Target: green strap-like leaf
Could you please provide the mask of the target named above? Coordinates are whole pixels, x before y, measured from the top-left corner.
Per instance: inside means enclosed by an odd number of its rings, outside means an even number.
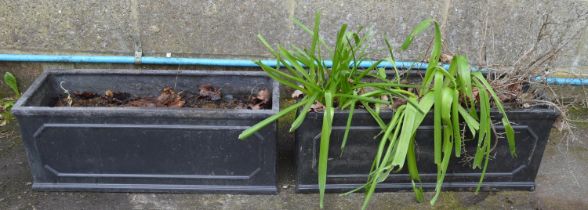
[[[345,148],[350,130],[351,125],[354,112],[355,108],[356,100],[351,100],[350,99],[351,103],[349,110],[348,118],[346,123],[346,127],[343,138],[341,146],[341,152],[340,156],[342,156]],[[356,91],[355,93],[354,91],[354,95],[357,95]]]
[[[453,89],[449,87],[443,87],[441,90],[442,94],[441,101],[442,101],[441,106],[441,117],[442,121],[446,124],[450,124],[451,122],[451,113],[452,105],[454,101],[453,97],[454,93]]]
[[[386,128],[386,124],[376,112],[371,108],[367,102],[363,101],[360,100],[360,102],[372,117],[377,123],[381,129],[385,129]]]
[[[273,79],[277,81],[281,84],[285,85],[291,88],[302,91],[304,94],[308,94],[309,91],[305,88],[296,84],[296,83],[289,81],[291,80],[286,79],[281,76],[277,74],[275,74],[275,71],[280,71],[269,66],[264,64],[260,61],[255,61],[255,63],[259,66]]]
[[[308,98],[307,98],[305,99],[304,99],[299,102],[289,106],[283,110],[269,117],[250,127],[241,133],[238,138],[242,140],[243,140],[249,137],[262,128],[290,112],[294,111],[299,107],[304,106],[307,102]]]
[[[471,78],[470,70],[467,58],[464,56],[460,55],[456,55],[453,59],[452,61],[452,65],[455,65],[457,70],[458,82],[463,93],[464,93],[468,100],[474,100],[472,89]]]
[[[484,150],[484,146],[487,142],[491,140],[491,127],[490,108],[489,99],[488,95],[486,91],[479,91],[479,95],[480,99],[479,103],[480,105],[480,128],[478,134],[478,140],[477,149],[476,153],[474,157],[474,161],[472,165],[474,169],[476,168],[480,168],[482,163],[483,158],[485,149]],[[482,84],[476,83],[477,86],[481,86]]]
[[[407,84],[403,84],[388,82],[372,82],[368,83],[360,83],[352,87],[355,89],[367,87],[393,87],[412,88],[416,88],[419,86],[415,85]],[[403,94],[410,95],[414,95],[413,93],[403,90],[393,90],[396,91],[403,91]]]
[[[410,145],[409,143],[409,147],[407,155],[407,163],[409,175],[410,176],[413,188],[417,202],[423,202],[424,198],[423,191],[421,186],[416,187],[415,181],[420,183],[420,178],[416,161],[415,146],[415,137],[413,136]]]
[[[314,37],[314,32],[303,23],[299,20],[295,18],[292,19],[292,20],[295,25],[296,25],[305,31],[305,32]],[[326,42],[319,36],[318,39],[319,43],[328,50],[330,51],[331,50]],[[319,47],[317,47],[317,50],[320,51]],[[316,15],[315,16],[316,18]],[[315,20],[316,22],[316,19]]]
[[[359,100],[371,103],[384,104],[390,104],[390,102],[388,101],[383,100],[370,97],[367,97],[359,95],[341,94],[333,94],[333,96],[340,97],[348,98],[356,100]]]
[[[379,60],[370,65],[370,67],[360,72],[359,75],[355,78],[354,83],[358,83],[366,76],[372,71],[377,68],[377,66],[384,60]]]
[[[458,110],[460,114],[466,123],[467,127],[469,128],[472,135],[472,136],[476,136],[476,131],[479,130],[479,122],[472,116],[470,114],[467,110],[460,105],[458,105]]]
[[[405,114],[404,110],[406,109],[406,105],[400,105],[391,120],[390,122],[384,130],[384,134],[381,139],[380,144],[380,146],[376,154],[377,159],[376,157],[374,161],[379,168],[380,165],[381,157],[383,153],[383,148],[388,144],[388,140],[390,136],[393,129],[395,129],[404,118]],[[396,135],[392,135],[392,139],[396,139]]]
[[[322,209],[324,205],[324,199],[326,183],[327,173],[327,166],[329,150],[330,135],[332,130],[332,123],[334,115],[333,98],[332,92],[328,91],[324,94],[325,98],[325,109],[323,115],[323,122],[321,131],[320,146],[319,150],[318,173],[318,181],[320,197],[320,208]]]
[[[514,130],[513,130],[509,120],[508,119],[506,112],[499,97],[497,95],[491,86],[483,76],[482,73],[478,72],[472,72],[472,75],[478,79],[478,80],[483,86],[489,92],[492,97],[497,108],[502,115],[502,122],[505,129],[508,144],[510,152],[513,157],[516,157],[516,150]]]
[[[294,56],[287,50],[279,46],[278,45],[278,50],[281,54],[282,56],[286,58],[287,61],[287,65],[285,65],[291,73],[292,74],[297,75],[297,77],[301,77],[301,76],[305,79],[309,81],[312,81],[307,71],[300,63],[300,59]]]
[[[440,57],[442,53],[442,37],[439,24],[435,21],[434,24],[434,29],[435,33],[433,42],[433,46],[431,52],[431,56],[430,56],[428,65],[437,67],[436,66],[438,65]]]
[[[320,17],[320,13],[316,11],[314,23],[313,36],[311,46],[311,54],[315,54],[317,46],[317,44],[319,40],[319,33]]]
[[[437,166],[438,170],[437,171],[437,180],[434,197],[431,199],[430,204],[433,205],[435,204],[441,192],[442,187],[449,163],[451,156],[453,144],[451,141],[450,135],[452,135],[450,129],[446,129],[448,131],[444,132],[443,153],[443,157],[442,162],[440,162]]]
[[[502,119],[502,123],[504,127],[510,152],[512,157],[517,157],[515,141],[515,135],[514,130],[508,119],[509,118],[503,117]]]
[[[413,41],[415,37],[422,33],[425,29],[426,29],[434,22],[433,19],[427,19],[422,21],[415,26],[411,32],[406,38],[406,39],[402,45],[401,48],[403,50],[409,49],[408,48]]]
[[[315,102],[318,97],[319,94],[315,94],[313,95],[308,97],[308,99],[306,99],[306,103],[296,118],[291,125],[289,132],[292,132],[296,130],[302,123],[305,119],[307,114],[310,110],[312,106]]]
[[[412,136],[412,132],[409,132],[415,129],[414,126],[418,126],[415,124],[417,113],[418,113],[413,106],[408,106],[405,110],[405,116],[402,124],[403,132],[401,132],[398,141],[398,145],[396,149],[392,163],[393,166],[397,166],[401,169],[405,163],[406,157]],[[409,100],[415,100],[410,98]]]
[[[4,82],[7,86],[11,87],[10,88],[16,96],[17,98],[20,97],[20,92],[18,88],[18,84],[16,78],[12,73],[8,72],[7,71],[4,75]]]
[[[424,201],[424,195],[422,187],[420,186],[417,187],[414,180],[411,180],[414,193],[415,193],[415,197],[417,201],[418,202],[420,203]]]
[[[388,166],[386,166],[390,161],[391,156],[393,152],[393,148],[397,147],[397,136],[400,131],[401,127],[399,123],[405,119],[407,112],[405,111],[407,106],[402,104],[394,115],[390,122],[385,129],[384,135],[381,139],[374,161],[372,169],[366,185],[366,189],[364,201],[362,207],[363,210],[367,209],[370,200],[374,193],[378,183],[385,180],[392,169]],[[395,130],[393,136],[392,134],[390,138],[391,131],[394,129]],[[387,147],[386,151],[383,149]]]
[[[453,96],[453,100],[451,109],[452,117],[451,115],[452,121],[453,135],[455,146],[455,153],[456,157],[460,157],[461,155],[461,145],[462,141],[461,136],[459,118],[459,93],[457,89],[454,89]]]
[[[484,180],[488,165],[490,157],[491,147],[490,141],[489,141],[484,145],[483,152],[485,154],[485,158],[484,165],[482,169],[481,175],[475,191],[476,195],[478,193]]]
[[[442,101],[443,93],[442,91],[443,87],[443,74],[439,72],[435,72],[435,76],[434,91],[435,95],[434,112],[434,161],[437,165],[441,163],[441,157],[442,147],[441,149],[442,141],[442,115],[443,99]]]

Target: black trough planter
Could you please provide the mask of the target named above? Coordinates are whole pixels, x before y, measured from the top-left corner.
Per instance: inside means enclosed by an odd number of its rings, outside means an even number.
[[[54,190],[128,192],[138,191],[161,192],[276,193],[276,124],[271,124],[244,142],[236,138],[243,130],[278,111],[279,107],[279,85],[261,72],[225,71],[79,70],[51,70],[43,73],[31,86],[13,108],[13,113],[18,119],[33,178],[33,190]],[[58,85],[64,80],[64,87],[72,91],[82,91],[103,92],[109,89],[141,96],[156,96],[164,86],[172,86],[179,90],[196,90],[200,84],[209,83],[222,88],[223,94],[243,95],[261,87],[268,88],[272,94],[272,108],[267,110],[233,110],[182,108],[83,107],[50,107],[51,100],[63,92]]]
[[[550,108],[535,109],[515,110],[508,112],[509,119],[513,124],[516,134],[517,158],[511,158],[505,138],[500,138],[495,150],[495,157],[490,161],[482,190],[488,191],[498,189],[525,190],[535,190],[535,180],[552,125],[560,113]],[[336,112],[334,120],[330,146],[326,190],[330,192],[345,192],[356,188],[365,183],[374,157],[379,139],[373,139],[381,129],[367,112],[358,109],[354,116],[347,144],[342,156],[340,147],[345,128],[348,112]],[[317,175],[318,152],[322,120],[322,113],[309,113],[305,121],[296,133],[297,169],[297,184],[296,191],[301,192],[318,192]],[[436,167],[433,160],[433,116],[429,114],[417,132],[416,147],[417,163],[423,186],[425,190],[434,190],[436,183]],[[461,191],[474,190],[478,183],[481,170],[471,170],[471,162],[453,157],[450,163],[442,189],[447,190]],[[412,185],[408,173],[405,169],[398,173],[391,174],[386,181],[378,185],[377,191],[412,191]],[[472,142],[466,143],[466,149],[472,157],[477,143]],[[500,122],[499,113],[493,112],[494,121]],[[389,120],[393,113],[383,113],[384,120]],[[497,131],[501,132],[504,127],[496,126]],[[467,151],[462,157],[468,156]]]

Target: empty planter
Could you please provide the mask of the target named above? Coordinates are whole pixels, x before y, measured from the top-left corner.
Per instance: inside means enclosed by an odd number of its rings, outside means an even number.
[[[246,141],[240,141],[237,137],[243,130],[278,111],[279,107],[278,84],[261,72],[225,71],[152,71],[130,70],[51,70],[43,73],[30,87],[13,108],[13,113],[18,119],[33,178],[33,190],[146,191],[180,192],[185,191],[208,192],[263,193],[276,193],[276,124],[269,125]],[[155,97],[166,86],[174,87],[178,90],[193,90],[204,84],[211,84],[220,87],[223,93],[236,96],[250,95],[253,90],[264,87],[272,94],[271,109],[259,110],[235,109],[159,108],[119,107],[53,107],[54,99],[64,93],[59,83],[71,91],[88,91],[102,93],[106,90],[114,90],[145,97]]]

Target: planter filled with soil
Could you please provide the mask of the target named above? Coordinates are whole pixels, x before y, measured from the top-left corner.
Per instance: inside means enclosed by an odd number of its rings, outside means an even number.
[[[506,141],[503,135],[503,127],[498,123],[496,127],[499,139],[493,149],[493,156],[490,161],[481,190],[507,189],[526,190],[535,190],[535,180],[551,128],[559,113],[551,107],[532,108],[511,110],[507,113],[515,131],[517,158],[511,157]],[[332,192],[346,192],[365,184],[379,141],[378,134],[381,130],[369,113],[362,110],[356,110],[346,146],[342,153],[340,147],[346,125],[348,112],[336,112],[333,123],[332,140],[329,146],[329,157],[326,190]],[[308,114],[304,122],[296,132],[297,172],[297,192],[317,192],[319,188],[317,184],[317,162],[322,119],[323,113],[312,112]],[[465,139],[462,158],[452,157],[443,185],[443,190],[474,190],[479,182],[481,171],[472,169],[471,164],[477,141]],[[433,115],[429,114],[417,131],[415,148],[418,167],[423,188],[427,190],[433,190],[436,184],[437,176],[437,169],[434,163],[433,150]],[[397,173],[391,173],[387,179],[378,185],[376,191],[411,191],[413,187],[406,168]],[[389,121],[393,112],[382,112],[382,120]],[[500,122],[500,113],[492,112],[493,121]]]
[[[277,112],[279,108],[279,90],[277,84],[262,72],[222,71],[148,71],[126,70],[51,70],[43,73],[31,86],[12,109],[19,122],[33,177],[33,190],[146,191],[180,192],[184,191],[207,192],[276,193],[276,127],[275,123],[259,131],[249,141],[239,141],[237,137],[242,130]]]

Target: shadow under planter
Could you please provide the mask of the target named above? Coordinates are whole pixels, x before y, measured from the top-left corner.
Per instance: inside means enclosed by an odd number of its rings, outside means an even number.
[[[487,191],[501,189],[534,190],[535,186],[535,180],[552,125],[559,115],[557,111],[551,108],[512,110],[507,113],[515,131],[516,140],[517,158],[511,157],[506,139],[499,137],[497,144],[493,152],[481,190]],[[328,160],[326,192],[344,192],[355,189],[365,183],[373,161],[380,138],[376,137],[381,130],[369,113],[362,110],[356,110],[353,120],[347,143],[342,155],[340,148],[345,129],[348,112],[335,112]],[[297,171],[297,182],[296,191],[301,192],[318,192],[317,171],[319,145],[322,120],[322,113],[309,113],[296,133]],[[475,150],[477,139],[465,143],[461,158],[452,157],[443,185],[443,190],[454,190],[461,191],[474,190],[479,181],[481,170],[472,169],[471,164]],[[423,188],[427,190],[434,190],[436,185],[437,171],[434,161],[433,142],[433,116],[429,113],[417,131],[415,148],[418,168]],[[377,191],[412,191],[412,184],[406,168],[397,173],[391,173],[389,177],[376,188]],[[382,117],[387,123],[390,119],[393,112],[383,112]],[[492,111],[492,117],[494,121],[500,122],[500,114]],[[504,129],[499,122],[496,127],[498,133],[502,133]]]
[[[168,71],[146,70],[51,70],[43,73],[31,86],[12,109],[18,120],[33,176],[33,190],[54,190],[126,192],[211,192],[234,193],[276,193],[276,123],[269,125],[246,141],[238,141],[238,136],[243,130],[279,111],[279,85],[261,72],[225,71]],[[103,92],[107,90],[123,91],[137,96],[152,97],[167,85],[180,90],[196,90],[200,84],[213,84],[221,88],[223,93],[237,95],[250,95],[252,90],[264,87],[271,92],[272,100],[271,109],[261,110],[234,109],[157,108],[117,107],[49,107],[53,99],[63,93],[60,87],[62,80],[67,90],[78,91]]]

